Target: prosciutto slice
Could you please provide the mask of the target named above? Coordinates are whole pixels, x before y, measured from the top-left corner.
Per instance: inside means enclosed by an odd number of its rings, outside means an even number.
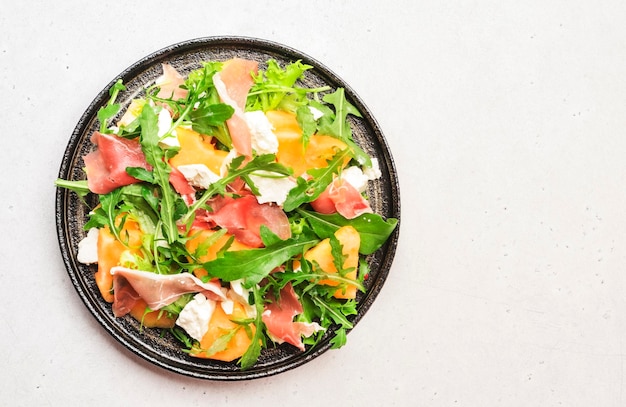
[[[239,154],[250,157],[252,153],[252,149],[251,142],[252,138],[250,130],[245,117],[244,111],[248,93],[254,82],[251,73],[256,73],[258,70],[258,62],[239,58],[235,58],[226,62],[221,71],[214,74],[213,79],[214,84],[222,102],[231,106],[234,110],[234,114],[226,121],[232,140],[233,146]]]
[[[218,282],[211,281],[206,283],[189,273],[183,273],[171,275],[163,275],[145,271],[135,270],[119,266],[111,268],[110,273],[113,277],[114,302],[112,307],[115,317],[121,317],[128,313],[139,298],[143,299],[151,310],[157,310],[174,302],[184,294],[189,293],[202,293],[205,297],[215,300],[225,300],[226,298]]]
[[[151,167],[146,161],[145,156],[138,141],[123,138],[108,134],[104,134],[97,131],[92,135],[91,140],[98,148],[82,157],[86,167],[88,186],[93,193],[102,194],[108,193],[121,186],[128,185],[140,181],[126,173],[126,167],[141,167],[151,171]]]
[[[309,336],[322,328],[316,323],[293,322],[293,318],[297,315],[303,313],[303,308],[290,282],[286,286],[281,289],[278,300],[273,295],[270,291],[267,296],[271,302],[266,305],[262,315],[262,319],[272,340],[278,343],[286,342],[304,351],[305,347],[302,341],[302,335]]]
[[[196,226],[212,229],[216,225],[226,229],[240,242],[251,247],[262,247],[263,245],[260,235],[261,225],[265,225],[282,240],[291,237],[291,232],[288,218],[280,206],[269,204],[259,204],[254,195],[246,195],[238,198],[224,197],[218,197],[209,204],[213,210],[212,212],[206,211],[196,214]]]
[[[177,193],[181,195],[186,203],[189,205],[193,204],[194,198],[195,190],[192,185],[188,182],[184,175],[177,168],[172,166],[170,171],[169,178],[170,183]]]
[[[352,219],[364,213],[371,213],[372,211],[368,201],[361,195],[357,189],[348,182],[340,178],[336,178],[316,200],[311,203],[314,210],[323,214],[339,213],[347,219]]]
[[[175,100],[187,98],[188,90],[179,87],[185,83],[185,79],[174,67],[169,64],[162,64],[163,73],[154,83],[160,87],[157,96],[164,99],[171,98]]]

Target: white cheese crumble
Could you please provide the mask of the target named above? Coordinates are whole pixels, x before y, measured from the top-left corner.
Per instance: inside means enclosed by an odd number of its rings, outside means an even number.
[[[373,158],[372,161],[372,168],[368,167],[363,170],[359,167],[355,166],[351,166],[344,169],[341,174],[341,178],[345,180],[360,192],[364,192],[367,186],[368,181],[373,180],[378,178],[382,175],[379,168],[377,159]]]
[[[260,194],[257,198],[257,200],[260,204],[272,202],[282,207],[290,190],[297,185],[296,181],[289,177],[276,173],[265,171],[257,171],[250,175],[250,178],[258,190]]]
[[[341,178],[350,184],[356,189],[360,192],[364,192],[367,186],[368,179],[360,168],[356,166],[352,166],[344,169],[341,174]]]
[[[232,315],[232,314],[234,310],[234,301],[230,299],[228,299],[223,301],[222,302],[221,300],[220,305],[222,309],[226,315]]]
[[[323,112],[316,108],[312,106],[309,106],[309,109],[313,116],[314,120],[316,120],[316,121],[321,118],[324,114]]]
[[[278,150],[278,140],[276,136],[273,132],[273,127],[265,115],[264,112],[259,110],[260,111],[255,111],[245,112],[245,119],[251,134],[251,141],[252,149],[256,151],[257,154],[275,154]]]
[[[198,293],[194,297],[181,311],[176,321],[176,325],[181,327],[193,338],[200,341],[204,335],[208,330],[210,320],[215,309],[216,303],[215,301],[207,299],[203,294]]]
[[[170,134],[163,138],[172,126],[173,122],[171,115],[167,109],[161,109],[158,114],[158,136],[160,140],[159,142],[161,146],[170,147],[180,147],[180,143],[177,137],[175,130]]]
[[[379,179],[382,175],[379,165],[378,160],[375,158],[371,158],[371,162],[372,164],[371,168],[365,168],[363,172],[367,176],[369,180]]]
[[[233,280],[230,282],[231,288],[234,292],[244,299],[246,303],[248,302],[248,298],[250,291],[249,289],[245,289],[242,285],[242,284],[244,280],[243,279],[239,279],[237,280]]]
[[[78,250],[77,259],[80,263],[87,264],[92,264],[98,262],[98,252],[97,247],[99,231],[97,228],[90,228],[85,238],[82,239],[78,244]]]
[[[233,159],[234,159],[239,155],[236,149],[232,148],[229,153],[225,156],[220,167],[220,176],[223,177],[227,175],[229,167]]]
[[[189,164],[176,167],[183,175],[188,182],[193,186],[201,188],[206,189],[212,184],[220,180],[222,178],[212,171],[204,164]]]
[[[230,287],[227,294],[228,300],[222,302],[221,304],[222,308],[227,315],[231,315],[233,311],[235,301],[243,306],[247,316],[250,317],[256,317],[256,307],[249,304],[248,298],[251,290],[245,289],[242,285],[243,279],[238,280],[234,280],[230,282],[231,289]]]

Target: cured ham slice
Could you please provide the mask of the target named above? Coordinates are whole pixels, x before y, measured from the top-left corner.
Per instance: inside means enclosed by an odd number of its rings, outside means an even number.
[[[185,83],[185,79],[174,67],[169,64],[162,64],[163,74],[154,83],[160,87],[157,97],[167,99],[177,100],[187,98],[188,90],[179,87]]]
[[[371,213],[372,211],[368,201],[361,195],[357,189],[348,182],[340,178],[336,178],[316,200],[311,203],[314,210],[323,214],[339,213],[347,219],[352,219],[364,213]]]
[[[286,342],[304,351],[304,345],[302,341],[302,336],[309,336],[322,328],[316,323],[293,322],[293,318],[297,315],[303,313],[303,308],[290,282],[286,286],[281,289],[278,299],[274,298],[273,293],[268,293],[267,297],[271,302],[266,305],[262,315],[262,319],[272,340],[278,343]]]
[[[143,299],[151,310],[157,310],[174,302],[184,294],[189,293],[201,293],[209,299],[218,300],[225,300],[226,298],[218,282],[211,281],[206,283],[189,273],[184,273],[169,275],[163,275],[145,271],[135,270],[119,266],[111,268],[110,273],[113,277],[113,286],[114,294],[113,311],[116,318],[126,315],[139,299]]]
[[[292,237],[288,218],[280,206],[268,204],[259,204],[255,196],[251,195],[246,195],[235,199],[228,197],[219,197],[210,203],[213,212],[203,212],[196,215],[196,227],[212,228],[216,225],[227,229],[230,234],[234,235],[236,240],[248,246],[257,248],[263,246],[260,234],[261,225],[265,225],[274,233],[283,240]]]
[[[250,130],[245,118],[244,111],[248,93],[254,82],[251,73],[256,73],[258,70],[258,62],[239,58],[235,58],[226,62],[221,71],[216,73],[213,77],[213,81],[216,89],[223,103],[230,105],[234,110],[234,114],[226,121],[232,140],[233,146],[239,154],[250,157],[252,153],[252,149],[251,142],[252,138]]]
[[[145,156],[138,141],[134,139],[126,139],[113,135],[101,133],[97,131],[92,135],[91,140],[98,148],[83,157],[86,168],[88,184],[89,189],[94,193],[101,194],[106,194],[121,186],[128,185],[140,181],[126,173],[126,167],[141,167],[151,171],[151,167],[146,161]]]
[[[175,167],[170,167],[169,181],[172,186],[178,194],[180,194],[185,202],[190,205],[194,202],[195,198],[195,190],[185,177],[182,172]]]

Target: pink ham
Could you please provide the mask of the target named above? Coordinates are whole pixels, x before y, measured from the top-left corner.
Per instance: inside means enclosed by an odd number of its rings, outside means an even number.
[[[354,186],[339,177],[333,181],[328,187],[315,201],[311,202],[313,209],[319,213],[325,214],[338,213],[348,219],[352,219],[364,213],[371,213],[372,211],[368,201],[364,198]]]
[[[289,221],[285,213],[279,206],[268,204],[259,204],[254,195],[246,195],[236,199],[228,197],[218,197],[209,203],[213,212],[199,212],[196,216],[196,227],[212,228],[216,225],[226,229],[240,242],[251,247],[262,247],[263,245],[260,235],[261,225],[265,225],[281,239],[288,239],[291,235]]]
[[[258,72],[258,62],[239,58],[235,58],[225,63],[222,70],[213,76],[213,81],[217,91],[223,103],[230,105],[235,110],[233,116],[227,120],[227,124],[232,140],[233,146],[239,154],[250,157],[252,155],[251,136],[250,130],[244,116],[244,111],[248,93],[254,82],[251,74]]]
[[[172,166],[170,167],[169,182],[180,195],[192,194],[196,191],[189,183],[182,173],[175,167]]]
[[[265,305],[265,309],[262,315],[262,319],[267,329],[268,334],[275,342],[280,343],[285,342],[297,347],[301,350],[305,349],[302,340],[303,335],[308,337],[322,328],[318,324],[314,323],[294,322],[293,319],[296,315],[303,313],[303,308],[290,282],[286,286],[281,289],[278,300],[275,299],[271,291],[266,295],[271,302]]]
[[[83,157],[86,168],[89,190],[98,194],[106,194],[121,186],[128,185],[140,181],[126,173],[126,167],[141,167],[151,171],[151,167],[146,161],[144,154],[138,141],[123,138],[108,134],[104,134],[96,131],[92,136],[91,140],[98,148]]]
[[[177,100],[187,98],[188,90],[179,87],[184,84],[185,80],[183,76],[178,73],[176,69],[169,64],[162,64],[163,74],[154,83],[159,86],[159,91],[157,95],[158,98]]]
[[[114,294],[113,311],[115,316],[119,317],[127,314],[139,298],[143,299],[151,310],[157,310],[174,302],[184,294],[189,293],[203,293],[207,298],[215,300],[225,300],[226,298],[218,282],[212,281],[206,283],[189,273],[183,273],[171,275],[164,275],[117,266],[111,268],[110,272],[113,277],[113,286]]]

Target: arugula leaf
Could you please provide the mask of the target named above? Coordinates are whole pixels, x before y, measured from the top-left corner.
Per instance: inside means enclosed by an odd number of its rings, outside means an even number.
[[[121,230],[125,221],[125,217],[122,218],[119,224],[116,221],[118,212],[117,211],[117,206],[121,199],[121,190],[117,189],[109,193],[100,196],[100,200],[101,208],[105,215],[107,224],[111,232],[118,241],[124,243],[120,235]]]
[[[311,295],[312,301],[319,307],[322,312],[322,318],[328,317],[334,323],[338,324],[342,327],[348,329],[353,328],[353,324],[347,319],[347,315],[342,311],[342,308],[345,304],[338,301],[334,299],[326,299],[322,298],[318,295]]]
[[[325,95],[322,100],[325,102],[333,105],[335,110],[333,115],[331,110],[326,106],[319,104],[314,106],[325,114],[320,118],[318,125],[318,132],[334,136],[346,143],[351,150],[353,158],[361,165],[368,167],[372,166],[371,159],[367,153],[365,152],[354,142],[350,125],[347,119],[348,115],[362,117],[359,111],[351,104],[346,100],[344,88],[338,88],[335,92]]]
[[[343,246],[337,237],[333,234],[333,235],[329,236],[329,241],[331,249],[331,254],[333,259],[333,263],[339,275],[344,276],[348,270],[344,270],[344,266],[345,260],[348,256],[343,254]]]
[[[361,242],[359,252],[366,255],[374,252],[384,244],[397,225],[398,221],[394,218],[390,218],[385,221],[380,215],[372,213],[366,213],[349,220],[338,214],[323,215],[319,213],[298,208],[297,211],[302,217],[307,219],[313,230],[320,238],[327,238],[333,235],[336,230],[343,226],[350,225],[354,227],[360,234]]]
[[[229,105],[222,103],[218,103],[214,104],[202,104],[194,110],[190,112],[189,117],[192,122],[192,129],[202,134],[212,135],[217,134],[217,127],[221,125],[232,116],[234,112],[234,108]],[[223,140],[219,141],[224,144]]]
[[[282,239],[279,237],[274,233],[264,224],[262,224],[260,228],[260,236],[263,243],[265,247],[270,246],[279,243]]]
[[[331,345],[331,349],[338,349],[345,345],[347,342],[347,332],[345,328],[340,328],[335,331],[335,335],[330,341]]]
[[[220,143],[228,148],[232,148],[232,141],[228,128],[224,122],[231,117],[234,111],[230,106],[222,103],[218,93],[214,86],[213,77],[215,73],[221,70],[223,63],[218,61],[211,61],[209,62],[203,62],[202,67],[191,72],[186,79],[184,87],[189,90],[187,100],[183,103],[188,107],[194,107],[190,111],[187,107],[183,112],[184,115],[188,115],[194,130],[200,133],[210,135],[216,138]],[[177,119],[177,124],[181,121]]]
[[[287,261],[292,257],[303,252],[307,248],[319,242],[318,238],[309,232],[285,240],[281,240],[268,247],[255,249],[236,251],[226,251],[223,256],[209,262],[203,264],[203,268],[207,271],[210,276],[219,278],[223,281],[231,281],[241,279],[245,279],[243,286],[249,288],[258,283],[269,274],[273,270]]]
[[[306,147],[307,146],[311,136],[314,135],[317,129],[317,123],[314,118],[313,114],[309,108],[309,106],[300,106],[296,111],[296,119],[298,124],[302,129],[302,138],[303,146]]]
[[[60,179],[55,180],[55,186],[62,188],[68,189],[76,193],[80,197],[82,198],[89,194],[90,192],[87,181],[88,180],[68,181],[64,180],[59,178]]]
[[[345,97],[345,92],[344,88],[339,88],[334,92],[326,95],[321,99],[325,102],[333,105],[335,109],[335,114],[333,118],[329,118],[330,120],[324,122],[323,132],[327,132],[334,135],[343,140],[351,139],[351,130],[347,119],[348,113],[357,117],[362,117],[360,113],[353,105],[349,103]]]
[[[146,104],[143,108],[139,117],[141,128],[140,142],[147,161],[153,168],[153,174],[155,182],[159,185],[161,202],[160,203],[159,211],[163,229],[163,233],[167,243],[173,243],[178,237],[178,230],[176,224],[177,214],[180,210],[180,206],[177,206],[176,201],[181,198],[173,191],[169,181],[170,168],[165,159],[166,153],[160,146],[158,132],[157,116],[154,110],[150,105]]]
[[[183,351],[189,353],[190,350],[194,344],[193,339],[189,337],[185,331],[181,328],[177,326],[175,326],[169,330],[173,337],[181,342],[185,348]]]
[[[337,153],[329,162],[328,166],[323,168],[307,170],[307,173],[311,176],[309,180],[299,177],[297,181],[297,186],[290,190],[283,206],[284,212],[290,212],[297,208],[303,204],[315,200],[327,187],[333,180],[333,176],[341,169],[345,158],[349,156],[349,150],[342,150]]]
[[[256,312],[254,323],[256,329],[252,338],[250,346],[238,361],[243,371],[254,365],[260,356],[262,348],[265,343],[264,337],[265,325],[262,320],[262,316],[264,308],[264,300],[258,287],[254,286],[252,290]]]
[[[100,133],[109,133],[111,132],[107,129],[109,120],[115,116],[120,110],[120,105],[115,103],[116,98],[120,91],[126,90],[126,88],[123,84],[122,80],[118,79],[115,83],[109,90],[110,98],[106,105],[100,108],[97,113],[97,117],[100,122]]]
[[[142,167],[127,167],[126,172],[131,176],[141,181],[144,181],[153,184],[155,183],[155,180],[153,172],[146,169]]]

